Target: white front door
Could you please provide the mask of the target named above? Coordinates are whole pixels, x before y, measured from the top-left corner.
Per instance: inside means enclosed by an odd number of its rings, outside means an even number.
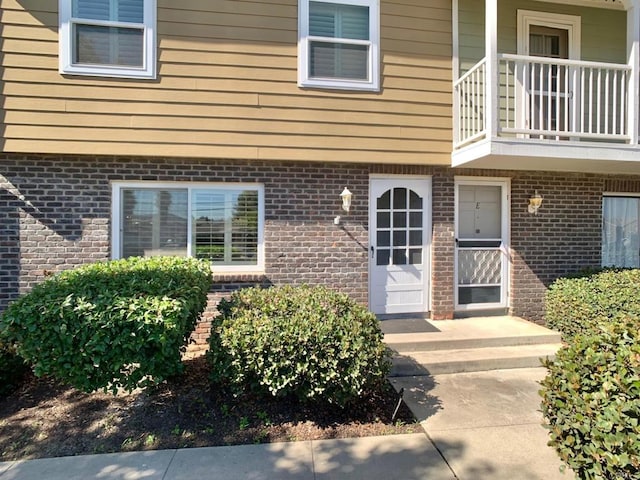
[[[370,188],[370,248],[369,255],[370,263],[369,302],[371,311],[377,314],[422,313],[428,311],[428,295],[430,227],[430,185],[431,181],[429,177],[395,177],[391,178],[372,178]]]
[[[480,179],[465,178],[456,180],[456,248],[455,252],[456,272],[456,310],[464,310],[506,308],[508,304],[507,288],[508,284],[509,260],[508,252],[509,230],[508,180],[496,179]]]

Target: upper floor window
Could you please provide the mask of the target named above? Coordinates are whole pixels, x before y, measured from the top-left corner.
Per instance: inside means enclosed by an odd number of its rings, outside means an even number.
[[[211,184],[136,182],[113,182],[113,226],[112,249],[114,258],[124,258],[134,256],[187,256],[210,261],[216,272],[247,272],[256,273],[264,271],[264,258],[263,235],[264,213],[263,186],[255,184]]]
[[[299,85],[305,87],[368,90],[379,90],[379,0],[299,0]]]
[[[59,25],[60,73],[112,77],[155,78],[156,70],[156,53],[155,38],[156,16],[156,0],[59,0]]]

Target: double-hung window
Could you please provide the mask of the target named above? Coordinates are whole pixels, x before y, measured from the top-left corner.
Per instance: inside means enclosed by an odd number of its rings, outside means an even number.
[[[113,226],[112,249],[114,258],[124,258],[134,256],[186,256],[208,260],[217,272],[264,272],[263,231],[264,215],[263,186],[254,184],[198,184],[141,182],[137,183],[117,182],[113,184]]]
[[[602,244],[602,266],[608,266],[640,268],[640,196],[634,196],[622,194],[606,194],[603,198],[603,221]]]
[[[61,73],[110,77],[155,78],[156,72],[156,0],[59,0],[59,36],[60,62],[59,69]]]
[[[379,87],[379,0],[299,0],[299,86],[306,87],[367,90],[377,91]]]

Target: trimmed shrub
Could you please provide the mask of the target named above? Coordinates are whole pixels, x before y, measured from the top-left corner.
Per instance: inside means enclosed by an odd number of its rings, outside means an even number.
[[[550,286],[546,294],[545,315],[547,326],[561,332],[565,341],[570,341],[576,334],[592,332],[600,323],[630,316],[640,316],[640,270],[619,270],[607,269],[588,276],[583,276],[575,278],[560,278]]]
[[[317,400],[344,406],[353,400],[377,388],[384,382],[390,367],[389,359],[377,318],[347,296],[320,286],[285,287],[251,288],[235,292],[230,299],[221,301],[219,307],[220,314],[213,321],[209,355],[214,382],[227,383],[238,393],[243,391],[282,397],[292,395],[304,402]]]
[[[577,334],[570,345],[561,349],[554,361],[547,361],[548,375],[542,382],[542,411],[549,424],[551,438],[549,445],[554,447],[562,460],[575,472],[578,479],[637,479],[640,466],[640,344],[639,322],[634,319],[624,319],[601,325],[591,334]]]
[[[211,270],[208,264],[191,259],[168,257],[136,258],[91,264],[51,277],[9,306],[0,319],[0,332],[7,341],[15,343],[19,354],[33,364],[35,375],[51,375],[86,392],[102,389],[114,392],[120,387],[129,391],[155,383],[182,371],[181,354],[206,304],[211,281]]]
[[[14,347],[4,344],[0,341],[0,397],[6,396],[18,387],[24,376],[29,369],[23,359],[17,355]]]

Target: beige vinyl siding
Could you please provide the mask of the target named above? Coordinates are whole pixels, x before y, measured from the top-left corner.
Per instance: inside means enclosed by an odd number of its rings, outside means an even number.
[[[626,11],[583,7],[525,0],[498,0],[498,47],[499,53],[517,54],[517,10],[529,10],[581,16],[581,60],[617,63],[626,63]],[[461,71],[463,73],[484,57],[484,1],[470,0],[459,0],[459,15],[460,41],[459,52]]]
[[[382,88],[379,93],[302,89],[297,86],[297,0],[259,1],[225,0],[158,0],[158,79],[154,81],[65,76],[58,74],[57,0],[2,0],[2,93],[5,107],[2,151],[11,152],[169,156],[315,161],[340,161],[419,164],[449,164],[451,147],[451,1],[437,0],[426,3],[421,0],[381,0],[381,42]]]

